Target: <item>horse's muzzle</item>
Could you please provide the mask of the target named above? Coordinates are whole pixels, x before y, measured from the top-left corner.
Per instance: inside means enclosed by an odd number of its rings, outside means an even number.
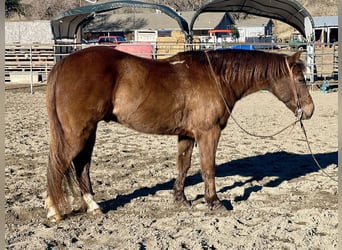
[[[312,116],[314,112],[314,104],[312,103],[302,106],[299,110],[298,107],[295,112],[296,117],[300,118],[301,119],[310,119]]]

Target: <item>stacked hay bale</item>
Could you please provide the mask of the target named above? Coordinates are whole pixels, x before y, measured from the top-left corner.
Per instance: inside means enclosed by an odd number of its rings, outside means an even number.
[[[179,52],[185,51],[186,47],[186,40],[183,32],[176,30],[175,30],[171,32],[171,36],[169,37],[158,37],[157,40],[157,57],[158,59],[165,58],[169,57],[178,53]]]

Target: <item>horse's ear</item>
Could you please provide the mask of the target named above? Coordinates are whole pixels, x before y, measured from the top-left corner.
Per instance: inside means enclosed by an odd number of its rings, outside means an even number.
[[[291,66],[299,62],[300,61],[300,57],[303,51],[301,48],[300,50],[299,50],[295,53],[287,58],[289,65]]]

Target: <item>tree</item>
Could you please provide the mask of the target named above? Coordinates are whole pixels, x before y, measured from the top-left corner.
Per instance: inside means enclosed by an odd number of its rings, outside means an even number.
[[[19,15],[24,15],[24,12],[22,6],[20,2],[20,0],[5,0],[5,14],[6,18],[10,17],[13,13],[15,13]]]
[[[232,27],[232,36],[235,42],[240,38],[240,35],[238,30],[234,24]]]

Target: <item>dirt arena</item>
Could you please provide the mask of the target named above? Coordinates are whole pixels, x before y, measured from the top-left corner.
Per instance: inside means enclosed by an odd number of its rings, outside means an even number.
[[[46,187],[46,172],[48,148],[48,133],[45,100],[45,87],[35,87],[35,93],[31,96],[29,88],[6,89],[5,144],[6,165],[5,170],[5,242],[7,249],[215,249],[337,249],[338,221],[337,182],[327,177],[325,173],[337,179],[337,160],[338,98],[337,93],[311,92],[317,109],[311,120],[304,121],[313,152],[324,170],[319,170],[312,159],[300,127],[295,127],[272,139],[261,139],[252,137],[244,133],[230,120],[221,137],[217,153],[216,188],[226,210],[209,211],[205,204],[203,196],[204,188],[199,169],[198,147],[194,149],[191,168],[186,183],[185,193],[192,203],[192,207],[178,207],[173,203],[172,186],[177,173],[175,163],[177,137],[140,134],[114,123],[100,123],[92,161],[91,176],[96,199],[105,214],[96,217],[83,214],[75,214],[56,224],[47,221],[44,206],[44,194]],[[243,99],[236,105],[233,114],[243,127],[251,132],[261,134],[271,134],[291,123],[295,116],[269,92],[261,91]]]

